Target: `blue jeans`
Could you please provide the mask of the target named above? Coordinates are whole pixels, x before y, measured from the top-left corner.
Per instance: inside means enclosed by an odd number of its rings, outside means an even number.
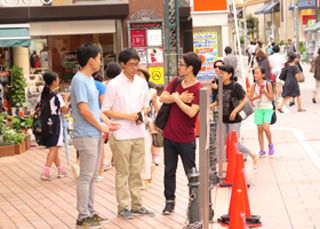
[[[195,156],[196,144],[195,140],[190,143],[180,143],[174,142],[168,139],[164,138],[164,162],[165,166],[164,183],[165,188],[164,193],[166,200],[175,200],[176,180],[176,172],[178,160],[178,155],[180,155],[184,168],[186,176],[191,168],[195,167]]]

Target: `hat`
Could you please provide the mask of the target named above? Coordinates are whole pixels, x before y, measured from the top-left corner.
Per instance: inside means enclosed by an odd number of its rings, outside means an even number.
[[[136,70],[142,72],[146,78],[147,81],[149,81],[150,75],[146,66],[142,65],[139,65],[138,69]]]

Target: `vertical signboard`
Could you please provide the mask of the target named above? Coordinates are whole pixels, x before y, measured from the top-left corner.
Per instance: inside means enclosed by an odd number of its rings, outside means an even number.
[[[150,78],[149,80],[153,82],[157,85],[165,85],[164,68],[164,60],[163,23],[162,21],[138,22],[137,21],[133,22],[128,21],[129,37],[129,46],[136,49],[140,57],[140,64],[146,66],[150,74]]]
[[[214,72],[213,64],[217,59],[218,55],[217,42],[217,33],[215,32],[198,32],[193,34],[194,40],[194,52],[198,54],[200,57],[202,61],[202,66],[200,71],[197,76],[198,81],[210,81],[212,80],[212,76]]]

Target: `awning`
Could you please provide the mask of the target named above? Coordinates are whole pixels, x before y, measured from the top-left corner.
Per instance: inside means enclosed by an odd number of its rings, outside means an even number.
[[[300,0],[298,4],[298,8],[299,10],[306,9],[314,9],[315,7],[315,0]],[[294,10],[294,5],[292,4],[294,4],[292,0],[289,7],[289,10]]]
[[[304,33],[309,32],[315,32],[320,29],[320,22],[317,22],[317,23],[311,26],[304,30]]]
[[[267,4],[265,5],[264,5],[261,7],[256,11],[255,12],[254,14],[256,15],[260,14],[264,13],[262,12],[271,4]]]
[[[273,9],[274,8],[279,5],[279,2],[275,2],[271,4],[266,7],[263,11],[263,13],[271,13],[271,12]]]
[[[11,24],[1,25],[0,23],[0,47],[25,47],[30,46],[31,42],[30,40],[31,38],[29,32],[29,25],[27,24]]]

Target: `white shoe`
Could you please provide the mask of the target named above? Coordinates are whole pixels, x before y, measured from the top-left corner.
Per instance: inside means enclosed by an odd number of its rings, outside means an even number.
[[[102,182],[104,179],[104,177],[102,176],[97,176],[96,178],[96,182]]]
[[[80,167],[76,164],[75,163],[72,167],[71,165],[72,172],[75,179],[76,180],[78,180],[79,175],[80,171]]]

